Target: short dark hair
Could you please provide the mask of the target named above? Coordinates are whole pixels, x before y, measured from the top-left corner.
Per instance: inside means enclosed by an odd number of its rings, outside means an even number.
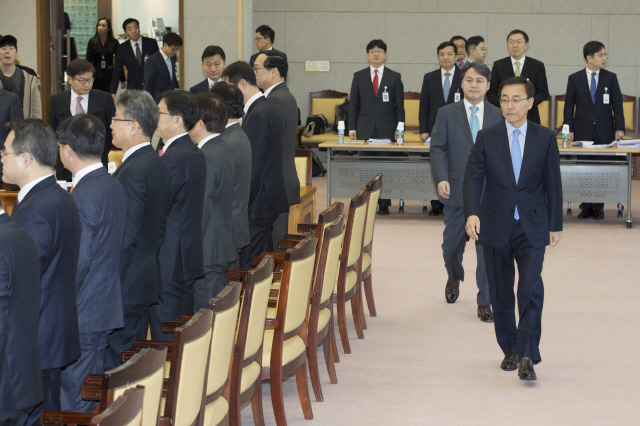
[[[484,38],[481,36],[473,36],[466,40],[465,48],[468,55],[471,49],[475,49],[479,44],[485,42]]]
[[[376,47],[381,49],[386,52],[387,50],[387,45],[383,40],[379,39],[374,39],[369,42],[366,47],[366,51],[368,54],[368,51]]]
[[[437,53],[439,56],[439,52],[447,47],[452,47],[454,51],[454,53],[457,53],[457,48],[454,43],[453,43],[450,41],[446,42],[442,42],[437,48]]]
[[[523,85],[526,91],[527,97],[530,98],[534,97],[535,93],[535,86],[527,78],[523,77],[510,77],[509,79],[503,80],[499,86],[498,91],[498,95],[501,96],[502,91],[504,87],[514,85]]]
[[[176,116],[180,116],[183,120],[184,126],[186,131],[190,131],[196,124],[199,118],[198,106],[193,95],[187,91],[183,90],[169,90],[162,93],[159,98],[158,101],[164,100],[167,106],[167,109],[170,114]]]
[[[212,57],[216,55],[220,55],[224,62],[225,60],[226,62],[226,56],[224,50],[220,47],[215,45],[211,45],[206,47],[202,55],[202,62],[204,62],[205,58],[210,57]]]
[[[51,127],[39,119],[29,118],[27,119],[16,120],[5,124],[5,126],[14,132],[15,136],[12,147],[15,156],[26,153],[31,155],[39,165],[43,166],[54,167],[56,163],[57,153],[57,139],[55,133]]]
[[[461,68],[461,79],[463,79],[467,71],[472,68],[481,75],[486,78],[489,83],[491,79],[491,73],[489,68],[486,64],[479,62],[475,62],[469,61]]]
[[[267,25],[261,25],[257,28],[256,29],[256,33],[260,33],[262,37],[270,39],[271,44],[273,44],[275,40],[275,33],[273,29]]]
[[[238,61],[226,67],[222,74],[222,78],[228,77],[231,83],[237,86],[240,80],[244,79],[248,83],[253,86],[257,86],[256,77],[252,67],[247,63],[243,61]]]
[[[263,67],[269,70],[275,68],[277,69],[281,77],[286,79],[288,71],[288,65],[285,59],[278,55],[268,55],[264,62]]]
[[[68,66],[66,71],[68,76],[74,78],[78,75],[83,74],[90,72],[94,75],[95,73],[95,69],[93,65],[87,60],[78,58],[70,62]]]
[[[259,54],[264,54],[269,57],[279,57],[283,59],[288,63],[287,59],[282,52],[273,50],[267,50],[265,51],[260,51]]]
[[[597,53],[598,53],[605,48],[604,44],[598,41],[589,41],[584,45],[583,50],[583,55],[586,61],[588,55],[589,56],[593,56]]]
[[[139,26],[139,22],[137,19],[133,18],[129,18],[125,20],[122,25],[124,31],[125,30],[126,32],[126,27],[131,23],[135,22],[137,26]]]
[[[179,46],[179,47],[183,45],[183,41],[181,37],[176,33],[170,32],[172,33],[168,33],[163,36],[163,44],[165,44],[169,46]]]
[[[525,41],[525,43],[527,43],[529,42],[529,38],[526,32],[522,31],[524,30],[514,29],[516,30],[512,30],[508,35],[506,40],[508,41],[510,36],[516,34],[520,34],[524,37]]]
[[[60,143],[67,145],[74,151],[81,160],[95,159],[100,160],[104,151],[106,130],[102,121],[96,117],[86,114],[77,114],[77,115],[66,119],[58,126],[57,133]]]
[[[466,45],[467,41],[463,36],[459,35],[454,35],[456,36],[451,37],[450,42],[452,42],[452,43],[457,40],[463,40],[465,43]]]
[[[218,95],[222,98],[225,103],[228,118],[233,119],[238,119],[242,116],[244,99],[242,92],[235,85],[224,82],[218,82],[214,84],[210,90],[211,93]]]
[[[208,132],[213,133],[222,133],[224,130],[228,120],[228,116],[224,99],[220,96],[210,92],[205,92],[194,96],[199,110],[199,119],[203,121]]]
[[[125,90],[117,98],[116,107],[123,106],[123,115],[125,119],[137,122],[140,126],[143,134],[148,137],[152,138],[157,127],[159,116],[158,107],[150,93],[142,90]]]
[[[0,48],[2,48],[6,46],[13,46],[17,52],[17,42],[14,42],[14,40],[11,35],[5,38],[3,36],[0,36],[0,39],[4,38],[1,42],[0,40]]]

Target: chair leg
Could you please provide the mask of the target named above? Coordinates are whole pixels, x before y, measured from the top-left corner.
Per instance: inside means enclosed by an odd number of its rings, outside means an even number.
[[[358,296],[358,314],[359,316],[362,329],[365,330],[367,329],[367,325],[364,312],[364,303],[362,293],[363,295],[362,280],[359,280],[358,285],[358,291],[359,295]]]
[[[331,346],[333,357],[333,362],[335,363],[339,363],[340,361],[339,354],[338,354],[336,341],[335,334],[335,327],[333,315],[333,307],[331,307],[330,329],[331,339]]]
[[[229,403],[229,424],[232,426],[240,426],[241,423],[240,418],[239,389],[237,392],[233,392],[234,388],[230,394],[230,398],[228,399]],[[256,426],[258,425],[256,422]]]
[[[287,426],[283,397],[283,388],[281,366],[278,371],[273,371],[274,367],[270,371],[270,378],[271,396],[275,419],[277,426]]]
[[[312,386],[316,400],[322,403],[323,397],[319,375],[318,359],[317,352],[317,343],[315,337],[309,336],[307,348],[307,357],[309,365],[309,373],[311,380]]]
[[[351,352],[347,330],[346,321],[346,313],[345,311],[346,307],[346,303],[343,298],[339,297],[336,305],[338,320],[338,325],[344,352],[346,354],[350,354]]]
[[[334,364],[332,356],[332,341],[331,337],[328,333],[322,342],[325,361],[331,384],[337,384],[338,382]]]
[[[259,384],[257,389],[251,399],[252,410],[253,414],[254,422],[255,426],[265,426],[263,411],[262,398],[262,388],[261,381],[262,380],[258,379]]]
[[[372,274],[370,274],[367,279],[364,280],[364,291],[366,298],[368,309],[371,317],[376,317],[377,315],[375,304],[372,287]]]
[[[313,415],[308,388],[307,378],[306,371],[306,360],[296,371],[296,379],[298,391],[299,396],[303,412],[305,419],[309,420],[313,419]]]
[[[352,314],[357,335],[358,339],[364,339],[364,335],[362,327],[360,320],[361,319],[360,312],[359,308],[360,308],[359,304],[358,291],[351,299]]]

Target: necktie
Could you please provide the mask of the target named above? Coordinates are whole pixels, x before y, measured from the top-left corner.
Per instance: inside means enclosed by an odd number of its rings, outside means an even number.
[[[173,79],[172,66],[171,62],[171,58],[167,57],[166,61],[169,73],[171,80]]]
[[[18,198],[17,195],[13,206],[12,214],[17,209],[20,204],[19,200],[18,202]]]
[[[445,75],[445,80],[443,86],[443,92],[445,104],[449,101],[448,100],[450,89],[450,83],[449,78],[451,74],[452,73],[446,72]]]
[[[456,63],[459,69],[462,69],[463,65],[464,65],[462,61],[456,61]]]
[[[136,58],[141,68],[142,66],[142,57],[140,48],[138,43],[135,43],[135,54]]]
[[[246,113],[243,109],[242,114],[242,119],[244,119],[246,114]]]
[[[471,112],[470,121],[470,129],[472,134],[473,142],[475,143],[478,131],[479,131],[480,127],[479,120],[476,114],[479,108],[476,106],[471,106],[470,108]]]
[[[521,65],[519,61],[518,60],[515,64],[516,66],[515,75],[516,77],[520,77],[521,73],[520,65]]]
[[[512,163],[516,184],[518,183],[521,166],[522,162],[520,145],[519,140],[520,131],[517,128],[513,133],[512,141],[511,146],[511,155]],[[519,218],[518,209],[516,204],[514,217],[517,221]]]
[[[374,93],[375,97],[377,97],[378,91],[379,82],[378,77],[378,70],[374,70],[374,74],[373,85]]]
[[[595,105],[595,100],[597,84],[595,79],[596,73],[597,72],[592,72],[591,81],[590,93],[591,95],[592,101]]]
[[[77,98],[77,102],[75,110],[75,115],[81,114],[85,114],[85,112],[81,104],[82,98],[83,100],[82,96],[78,96]]]

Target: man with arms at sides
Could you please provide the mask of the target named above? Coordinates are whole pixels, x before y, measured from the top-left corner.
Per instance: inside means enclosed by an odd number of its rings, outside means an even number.
[[[459,35],[454,35],[450,40],[456,47],[456,60],[455,65],[461,70],[465,63],[465,59],[467,55],[466,46],[467,40],[463,37]]]
[[[395,134],[398,122],[405,122],[404,99],[404,88],[400,74],[386,67],[385,63],[387,59],[387,45],[383,40],[377,39],[369,42],[366,48],[366,56],[370,66],[355,73],[352,82],[349,109],[349,137],[353,140],[357,139],[366,140],[375,138],[395,140]],[[391,199],[378,199],[379,215],[388,215]],[[366,156],[372,152],[364,152]]]
[[[514,77],[504,81],[499,89],[502,113],[506,120],[480,131],[468,160],[463,187],[467,234],[476,241],[480,240],[483,245],[497,340],[505,356],[500,368],[507,371],[518,369],[518,376],[525,380],[536,380],[533,364],[541,362],[539,348],[544,291],[541,275],[546,245],[555,246],[559,241],[562,228],[562,191],[558,146],[554,132],[527,119],[527,111],[533,107],[535,88],[525,77]],[[515,275],[514,258],[519,271],[518,298],[519,323],[516,329],[514,286]]]
[[[282,119],[283,125],[283,176],[286,188],[288,204],[291,205],[300,202],[300,184],[295,165],[295,151],[297,139],[297,131],[298,109],[296,101],[286,85],[285,81],[288,70],[288,64],[278,53],[268,52],[259,54],[256,59],[253,68],[255,72],[258,87],[264,91],[264,95],[268,101],[274,104]],[[273,227],[273,248],[277,251],[278,243],[288,231],[289,210],[280,214]]]
[[[100,161],[106,130],[101,121],[95,117],[84,114],[69,118],[62,122],[58,129],[60,155],[63,165],[74,174],[72,196],[78,209],[81,226],[80,252],[76,272],[76,300],[80,333],[80,358],[62,370],[61,407],[63,411],[90,412],[96,407],[96,403],[82,400],[82,388],[85,376],[103,371],[106,351],[109,335],[113,330],[124,326],[120,280],[117,275],[122,247],[127,207],[127,197],[121,184],[107,172]]]
[[[273,48],[273,44],[275,40],[275,31],[267,25],[260,25],[256,30],[256,36],[254,41],[258,52],[252,55],[250,58],[249,64],[253,67],[255,61],[258,55],[262,52],[267,51],[271,51],[277,54],[283,58],[288,62],[287,57],[285,53],[280,51]]]
[[[135,90],[127,90],[118,99],[118,107],[111,126],[115,146],[124,152],[122,163],[112,175],[123,185],[128,200],[127,204],[124,236],[119,266],[119,277],[123,302],[124,328],[115,330],[109,338],[104,370],[108,370],[120,366],[120,355],[123,350],[129,349],[134,339],[146,339],[149,326],[149,314],[150,306],[159,303],[161,292],[160,267],[158,257],[165,234],[166,226],[166,218],[171,190],[171,178],[168,168],[153,149],[150,142],[158,122],[158,107],[147,92]]]
[[[17,39],[10,35],[0,36],[0,69],[2,74],[7,77],[11,78],[17,88],[23,110],[24,118],[42,118],[42,111],[40,93],[39,89],[40,83],[40,79],[35,70],[19,64],[17,53]]]
[[[10,131],[10,129],[4,124],[15,120],[23,119],[23,111],[20,105],[20,101],[18,95],[15,94],[1,88],[2,84],[0,82],[0,149],[3,149],[5,141]],[[2,165],[0,162],[0,173],[2,173]]]
[[[196,280],[194,295],[194,312],[207,307],[208,301],[219,294],[228,283],[227,273],[231,263],[235,261],[236,255],[233,237],[232,210],[234,187],[234,166],[233,153],[220,135],[224,131],[227,120],[227,115],[224,101],[220,96],[209,93],[203,93],[196,96],[200,118],[189,133],[205,156],[206,162],[206,180],[202,218],[202,233],[204,277]]]
[[[607,54],[603,43],[596,41],[590,41],[583,46],[583,55],[587,63],[586,70],[581,70],[569,76],[566,93],[564,112],[564,123],[570,126],[569,140],[592,141],[596,144],[608,144],[623,137],[625,129],[625,123],[623,107],[623,98],[616,74],[604,69],[607,61]],[[582,203],[582,210],[577,218],[582,219],[593,217],[597,220],[604,219],[604,203]]]
[[[251,164],[252,168],[248,212],[250,243],[240,251],[239,260],[241,269],[251,269],[251,258],[265,251],[273,251],[272,229],[274,223],[280,214],[289,211],[286,189],[283,176],[283,124],[275,105],[267,101],[256,85],[256,76],[250,64],[240,61],[228,66],[222,74],[226,83],[235,85],[243,93],[244,107],[242,127],[251,144]]]
[[[204,49],[202,56],[202,65],[203,71],[207,77],[206,79],[190,88],[189,92],[195,95],[209,91],[215,83],[223,81],[222,74],[226,66],[226,56],[224,51],[220,46],[211,45]]]
[[[9,123],[10,133],[5,143],[3,161],[3,181],[20,186],[20,190],[11,218],[25,229],[36,244],[40,260],[41,292],[39,331],[40,364],[42,377],[43,401],[29,414],[28,425],[39,424],[41,415],[45,411],[60,411],[61,369],[77,359],[80,354],[79,333],[75,293],[75,282],[81,235],[81,227],[77,208],[71,196],[58,185],[53,174],[56,157],[57,139],[52,129],[40,119],[25,119]]]
[[[424,75],[422,88],[420,97],[419,114],[420,138],[426,142],[432,132],[436,119],[439,108],[452,103],[460,101],[462,97],[460,71],[455,64],[456,52],[456,45],[450,42],[442,42],[437,49],[437,54],[440,68]],[[443,204],[438,200],[431,200],[432,210],[428,212],[430,216],[436,216],[441,214],[443,210]]]
[[[175,33],[169,33],[163,36],[163,47],[157,52],[153,54],[145,61],[144,70],[144,89],[150,93],[158,103],[160,95],[166,91],[171,90],[179,89],[179,83],[177,78],[176,55],[183,43],[181,37]]]
[[[41,285],[39,256],[35,243],[29,234],[6,214],[4,210],[0,209],[0,325],[0,400],[0,424],[22,426],[26,423],[29,412],[43,399],[40,369],[40,359],[38,345],[38,327]]]
[[[121,77],[124,73],[123,67],[127,67],[127,82],[122,84],[122,88],[142,90],[144,81],[144,65],[147,58],[151,55],[159,50],[156,40],[140,36],[139,21],[133,18],[127,18],[122,25],[129,42],[122,43],[116,52],[115,63],[112,74],[110,91],[114,101]]]
[[[223,142],[229,147],[233,154],[234,170],[234,183],[232,209],[232,220],[234,244],[236,251],[235,261],[232,267],[239,268],[239,254],[241,249],[249,244],[250,238],[248,215],[248,207],[250,191],[252,165],[251,160],[252,155],[250,142],[247,136],[240,126],[238,119],[242,117],[244,100],[242,92],[236,86],[222,82],[214,85],[211,90],[212,93],[221,96],[225,103],[228,119],[225,129],[222,134]]]
[[[203,259],[203,236],[202,232],[203,208],[207,171],[205,156],[193,142],[188,133],[199,120],[199,110],[193,95],[186,91],[181,90],[175,91],[171,90],[161,94],[158,109],[160,114],[156,134],[165,141],[164,150],[161,159],[170,171],[171,179],[171,193],[166,223],[166,234],[159,255],[162,284],[162,302],[151,308],[151,335],[153,340],[172,340],[174,335],[162,333],[161,324],[163,320],[179,318],[183,315],[193,315],[194,280],[204,276]]]
[[[501,111],[484,99],[489,86],[490,70],[485,64],[476,62],[467,62],[461,71],[464,101],[445,106],[439,109],[433,130],[431,144],[431,161],[433,174],[438,186],[438,192],[444,207],[443,255],[448,276],[445,288],[445,296],[447,303],[453,303],[458,299],[460,281],[464,281],[463,255],[468,238],[465,232],[465,222],[463,198],[463,177],[469,154],[475,142],[478,131],[503,121]],[[477,268],[476,273],[478,317],[485,323],[493,320],[482,244],[476,241]]]
[[[469,62],[479,62],[484,63],[486,58],[487,51],[484,38],[481,36],[473,36],[468,39],[465,46],[468,56]]]
[[[492,74],[491,86],[487,95],[490,102],[495,106],[500,107],[500,98],[498,92],[498,88],[503,81],[509,78],[522,76],[532,83],[535,89],[535,93],[533,106],[529,111],[527,119],[537,124],[540,124],[540,118],[537,106],[549,97],[549,92],[544,64],[536,59],[529,57],[525,55],[529,47],[529,37],[524,31],[516,29],[510,32],[507,38],[507,45],[510,56],[494,62],[491,74]]]

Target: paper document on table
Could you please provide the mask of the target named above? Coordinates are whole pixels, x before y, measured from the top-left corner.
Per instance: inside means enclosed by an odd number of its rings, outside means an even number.
[[[425,145],[430,146],[431,138],[429,138],[425,141]]]
[[[619,146],[623,146],[636,145],[640,144],[640,139],[626,139],[624,140],[620,140],[616,142],[618,145]]]
[[[391,140],[389,139],[373,139],[371,138],[367,140],[367,143],[372,144],[391,144]]]
[[[345,144],[363,144],[366,142],[363,140],[350,140],[348,141],[344,141]]]
[[[578,147],[584,147],[588,146],[593,145],[594,142],[592,141],[575,141],[571,143],[571,146]]]

